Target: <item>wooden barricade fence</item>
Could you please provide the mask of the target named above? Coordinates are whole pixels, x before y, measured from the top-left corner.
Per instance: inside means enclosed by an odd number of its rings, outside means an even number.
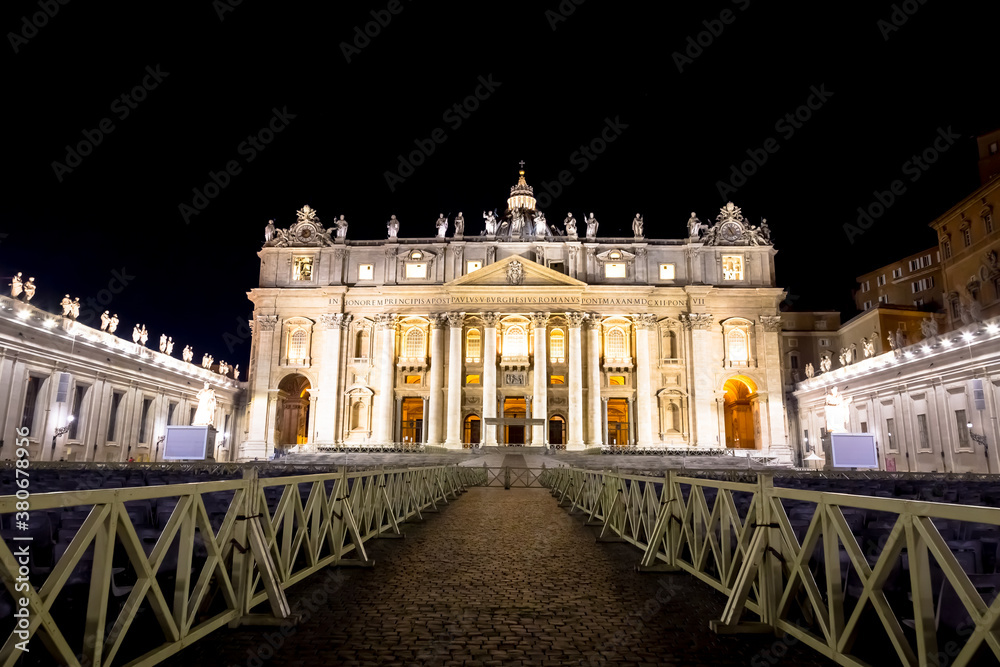
[[[225,625],[273,624],[292,615],[283,591],[327,566],[372,566],[363,544],[374,536],[400,536],[400,523],[434,511],[471,485],[485,482],[481,468],[436,467],[327,472],[279,477],[259,477],[255,468],[244,470],[244,479],[180,484],[30,494],[29,522],[47,511],[81,507],[83,520],[48,572],[33,571],[22,556],[25,545],[42,550],[43,545],[17,538],[16,523],[7,521],[26,507],[16,496],[0,496],[0,513],[7,524],[16,526],[0,543],[0,577],[14,601],[24,599],[23,623],[18,618],[0,651],[0,666],[10,667],[24,654],[17,648],[36,636],[42,644],[31,642],[32,652],[44,647],[56,665],[153,665]],[[73,628],[53,610],[68,581],[75,581],[85,592],[86,617]],[[127,633],[140,613],[151,613],[162,635],[147,632],[137,653],[133,637],[130,656],[120,655]],[[154,536],[133,521],[134,506],[157,506],[170,503]],[[227,508],[212,518],[206,504],[217,505],[221,495]],[[89,559],[90,573],[76,571]],[[266,602],[268,613],[252,612]],[[128,573],[129,582],[118,581]]]
[[[588,525],[601,526],[599,541],[625,541],[643,550],[637,571],[685,571],[728,597],[722,616],[711,624],[717,633],[764,632],[795,638],[841,665],[869,665],[855,649],[863,627],[868,648],[879,625],[900,666],[939,665],[944,657],[955,667],[969,664],[981,648],[1000,661],[1000,594],[988,605],[980,591],[986,578],[994,595],[1000,588],[1000,575],[969,575],[938,528],[958,521],[993,528],[1000,526],[1000,508],[973,506],[774,487],[772,473],[758,473],[756,483],[697,478],[670,471],[662,476],[630,475],[574,468],[545,469],[541,480],[563,506],[586,515]],[[946,589],[953,590],[969,619],[963,643],[938,642],[942,603]],[[845,511],[885,519],[885,544],[861,546],[845,515]],[[786,508],[794,504],[811,514],[800,540]],[[845,603],[848,590],[858,593],[850,606]],[[900,609],[898,599],[911,600],[909,608]],[[932,581],[932,562],[936,564],[938,581]]]

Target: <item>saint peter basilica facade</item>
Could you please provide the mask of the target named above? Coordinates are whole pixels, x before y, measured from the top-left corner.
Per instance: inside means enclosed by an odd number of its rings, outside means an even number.
[[[247,431],[240,458],[264,457],[293,446],[317,450],[411,444],[457,449],[474,445],[547,445],[576,450],[603,446],[758,450],[789,460],[779,347],[781,289],[775,286],[774,251],[766,221],[755,227],[731,202],[707,225],[694,216],[669,227],[658,220],[656,229],[675,228],[684,239],[650,239],[638,214],[629,237],[601,237],[596,217],[546,221],[522,172],[503,214],[487,213],[467,226],[463,216],[419,224],[437,235],[423,238],[399,238],[409,222],[390,219],[384,241],[349,240],[346,219],[324,226],[315,210],[304,206],[289,229],[268,228],[261,258],[260,285],[248,294],[254,306]]]

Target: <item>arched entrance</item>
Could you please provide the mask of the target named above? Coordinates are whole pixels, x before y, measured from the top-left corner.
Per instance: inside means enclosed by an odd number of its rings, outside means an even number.
[[[475,414],[470,414],[464,419],[463,440],[466,446],[476,445],[481,442],[481,421],[479,416]]]
[[[401,403],[401,439],[404,444],[411,444],[423,442],[423,425],[424,421],[423,410],[424,400],[419,397],[404,397]]]
[[[310,397],[309,391],[311,387],[309,380],[302,375],[294,374],[282,379],[278,386],[279,391],[274,430],[274,440],[276,448],[284,449],[308,442],[308,432]]]
[[[505,397],[503,405],[503,417],[511,419],[526,419],[526,399],[523,397]],[[525,445],[525,426],[521,425],[506,425],[504,428],[504,444],[513,445]]]
[[[548,440],[550,445],[566,445],[566,437],[565,419],[560,415],[553,415],[549,421],[549,429]]]
[[[628,401],[623,398],[610,398],[607,404],[607,416],[608,438],[607,444],[615,446],[627,446],[629,442]]]
[[[738,375],[726,381],[723,387],[724,391],[724,425],[726,446],[730,448],[749,449],[756,449],[758,445],[756,441],[756,425],[758,421],[758,400],[756,384],[749,377]]]

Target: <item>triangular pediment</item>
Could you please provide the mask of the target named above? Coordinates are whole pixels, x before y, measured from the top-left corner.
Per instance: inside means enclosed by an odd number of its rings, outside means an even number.
[[[537,287],[542,286],[577,287],[587,287],[586,283],[541,265],[522,256],[513,256],[498,261],[445,284],[445,287],[476,287],[480,286],[503,287]],[[516,278],[518,271],[524,276],[519,283]]]

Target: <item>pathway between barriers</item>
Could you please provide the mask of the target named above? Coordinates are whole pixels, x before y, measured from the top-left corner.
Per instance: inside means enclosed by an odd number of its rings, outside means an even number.
[[[687,574],[636,574],[633,569],[638,554],[631,544],[597,544],[595,529],[584,527],[581,514],[568,515],[546,489],[512,489],[471,487],[462,499],[417,523],[401,525],[407,539],[369,542],[366,549],[377,562],[373,569],[326,569],[287,590],[292,611],[302,615],[298,624],[272,627],[246,627],[218,632],[161,664],[179,667],[247,665],[470,665],[831,665],[810,649],[767,635],[718,635],[709,630],[709,621],[720,617],[726,598]]]

